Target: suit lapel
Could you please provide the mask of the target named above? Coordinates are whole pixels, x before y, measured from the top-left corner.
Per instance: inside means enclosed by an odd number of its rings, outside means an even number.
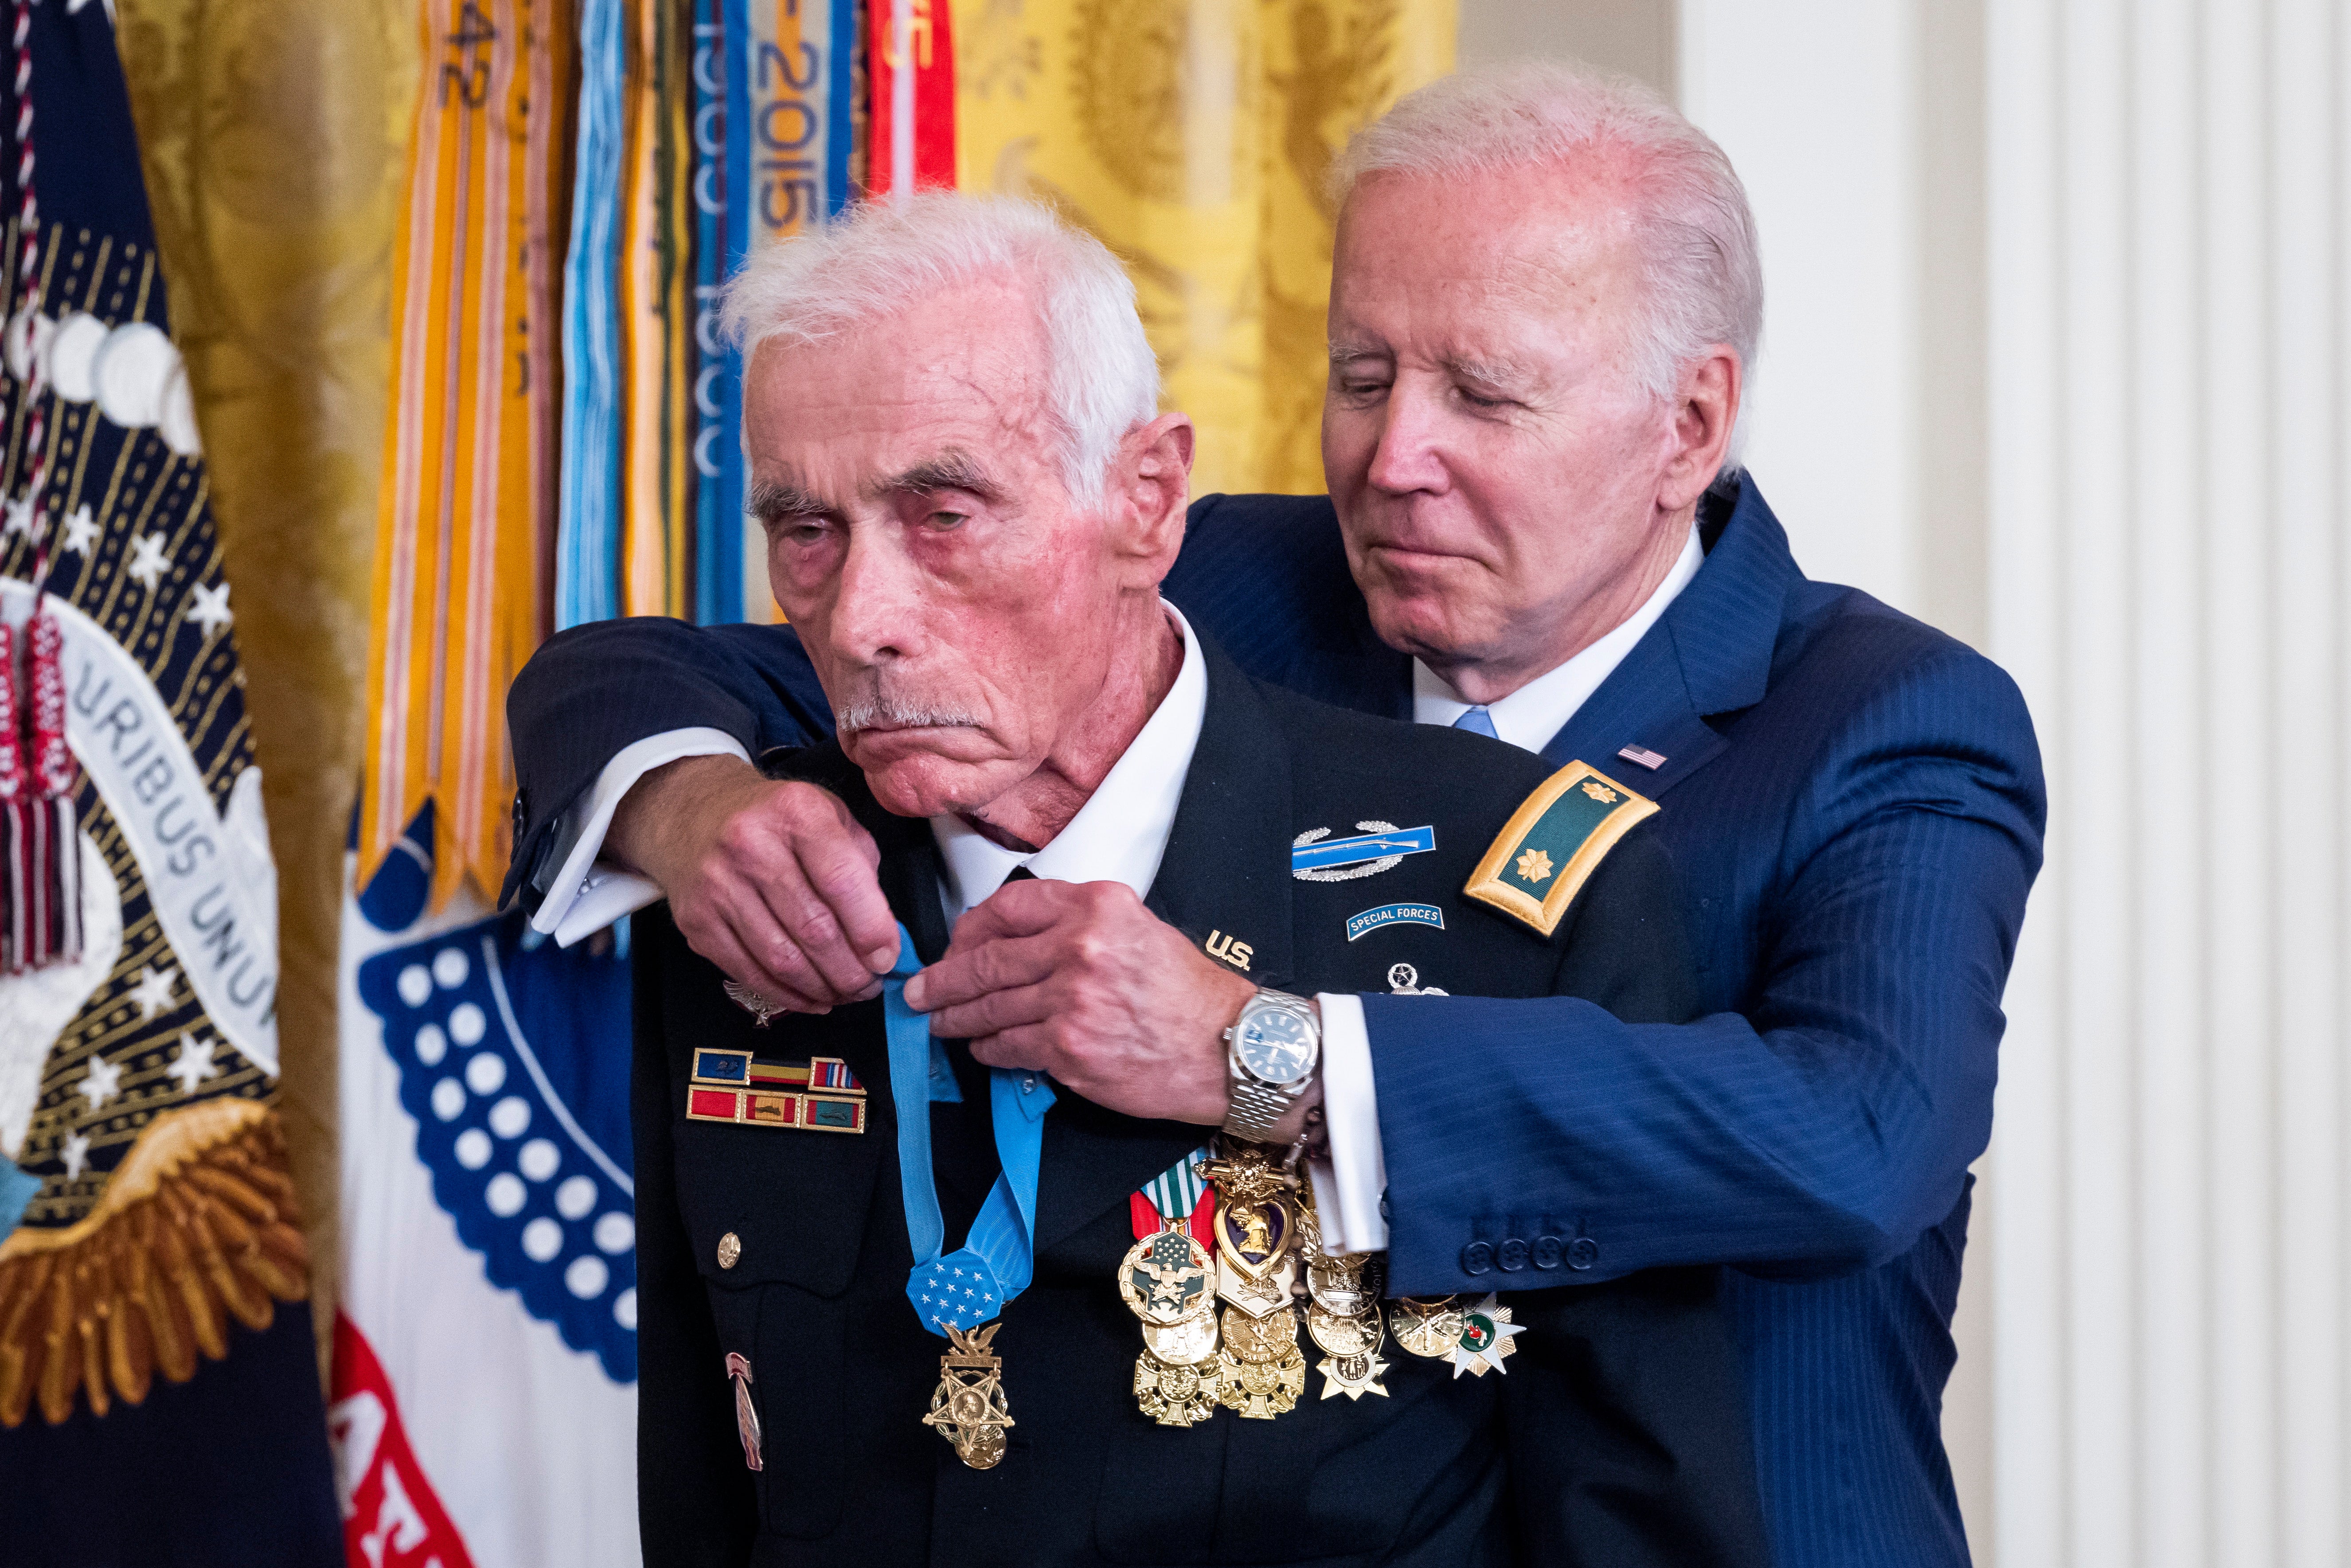
[[[1204,637],[1209,687],[1204,721],[1166,851],[1145,904],[1155,914],[1198,941],[1214,931],[1250,944],[1249,977],[1260,984],[1279,984],[1292,974],[1289,844],[1290,782],[1287,745],[1247,676]],[[1206,1142],[1214,1129],[1200,1125],[1117,1117],[1067,1097],[1050,1115],[1039,1202],[1039,1249],[1090,1223]]]
[[[1729,745],[1707,720],[1760,702],[1768,685],[1771,656],[1788,592],[1802,580],[1782,529],[1750,478],[1742,478],[1735,496],[1709,495],[1700,530],[1716,535],[1702,569],[1642,640],[1543,749],[1542,756],[1560,766],[1579,759],[1610,773],[1646,795],[1661,796],[1719,755]],[[1654,770],[1620,755],[1634,747],[1665,758]]]

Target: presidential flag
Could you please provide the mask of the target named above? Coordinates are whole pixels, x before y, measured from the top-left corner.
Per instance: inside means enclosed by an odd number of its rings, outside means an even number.
[[[0,349],[0,621],[6,624],[0,752],[24,764],[11,804],[65,801],[56,828],[16,811],[7,867],[8,950],[0,971],[0,1155],[19,1179],[1,1183],[0,1261],[0,1562],[26,1567],[164,1562],[331,1564],[341,1555],[307,1298],[308,1267],[277,1112],[277,889],[236,653],[233,587],[225,575],[189,382],[173,339],[108,7],[18,5],[0,60],[0,132],[7,177],[0,285],[9,313]]]

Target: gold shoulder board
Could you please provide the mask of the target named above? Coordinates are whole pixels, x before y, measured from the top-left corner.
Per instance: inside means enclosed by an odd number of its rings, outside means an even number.
[[[1656,804],[1579,760],[1552,775],[1518,808],[1473,873],[1464,890],[1466,895],[1496,908],[1549,937],[1592,873],[1628,831],[1659,810]]]

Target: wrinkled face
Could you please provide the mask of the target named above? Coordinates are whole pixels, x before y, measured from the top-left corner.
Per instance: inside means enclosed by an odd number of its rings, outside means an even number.
[[[1610,180],[1564,178],[1558,170],[1506,170],[1444,182],[1414,176],[1371,175],[1354,188],[1340,217],[1329,325],[1332,362],[1323,423],[1324,464],[1354,573],[1384,641],[1432,661],[1522,658],[1638,569],[1658,529],[1652,506],[1671,446],[1671,408],[1639,386],[1632,351],[1643,283],[1628,220]],[[1593,636],[1638,606],[1625,603]]]
[[[1102,685],[1121,592],[1156,577],[1119,550],[1101,514],[1073,506],[1050,441],[1046,337],[1027,294],[1004,281],[953,287],[820,346],[762,345],[746,374],[745,425],[754,512],[768,529],[769,576],[778,601],[800,634],[832,706],[843,746],[887,809],[912,817],[977,810],[1032,773]]]

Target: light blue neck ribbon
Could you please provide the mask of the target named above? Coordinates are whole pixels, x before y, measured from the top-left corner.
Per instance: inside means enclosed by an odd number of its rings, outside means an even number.
[[[964,1330],[994,1318],[1030,1282],[1033,1273],[1036,1208],[1045,1113],[1054,1102],[1055,1092],[1042,1073],[990,1069],[991,1118],[1001,1169],[962,1247],[943,1256],[944,1225],[935,1187],[931,1148],[931,1104],[961,1100],[944,1047],[931,1035],[927,1018],[904,1003],[904,982],[920,968],[912,936],[901,924],[898,962],[883,984],[891,1088],[896,1117],[904,1207],[914,1262],[907,1295],[925,1328],[943,1335],[948,1327]]]

